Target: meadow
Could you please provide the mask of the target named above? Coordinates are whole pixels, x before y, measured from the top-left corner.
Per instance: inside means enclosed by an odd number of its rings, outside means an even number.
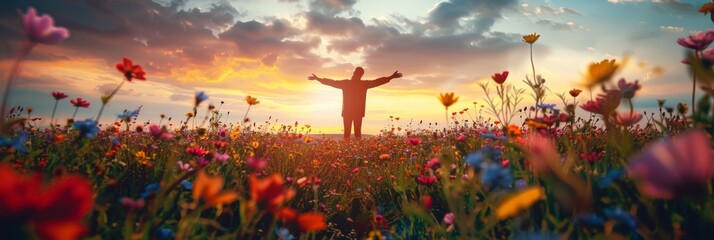
[[[207,103],[210,93],[198,92],[185,116],[161,116],[159,123],[141,120],[146,113],[137,108],[114,116],[102,112],[125,82],[150,81],[150,75],[128,58],[117,61],[117,78],[124,79],[115,89],[102,95],[102,108],[93,119],[55,119],[53,110],[49,126],[36,125],[31,106],[5,107],[13,81],[20,81],[21,64],[34,48],[46,44],[61,44],[69,30],[52,25],[51,17],[31,9],[22,14],[26,38],[5,81],[0,148],[0,232],[9,239],[433,239],[707,239],[714,224],[714,157],[711,145],[714,119],[711,96],[714,92],[714,51],[706,48],[714,41],[714,31],[709,30],[681,38],[679,44],[690,51],[683,66],[692,70],[694,89],[702,96],[688,104],[659,100],[659,112],[642,114],[632,107],[642,86],[637,82],[616,77],[627,60],[606,59],[589,64],[585,88],[558,94],[551,93],[536,71],[521,82],[508,78],[509,71],[495,73],[489,83],[481,85],[485,97],[481,103],[465,109],[449,108],[460,99],[456,93],[443,93],[434,97],[444,105],[444,124],[408,122],[395,115],[378,135],[349,141],[312,133],[310,124],[283,124],[271,119],[249,121],[250,111],[260,111],[259,96],[246,96],[245,122],[225,122],[222,108]],[[83,99],[68,96],[60,90],[46,93],[55,99],[54,105],[71,103],[76,113],[90,104]],[[535,48],[540,34],[523,35],[523,43]],[[590,101],[575,102],[579,94],[591,94]],[[559,103],[546,102],[546,94],[558,95]]]

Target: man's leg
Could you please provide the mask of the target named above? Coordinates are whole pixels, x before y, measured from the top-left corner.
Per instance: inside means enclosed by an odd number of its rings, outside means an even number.
[[[361,131],[362,117],[357,117],[354,119],[355,137],[358,139],[362,138],[361,137]]]
[[[351,131],[352,119],[353,118],[347,117],[343,117],[344,138],[346,140],[348,140],[350,136]]]

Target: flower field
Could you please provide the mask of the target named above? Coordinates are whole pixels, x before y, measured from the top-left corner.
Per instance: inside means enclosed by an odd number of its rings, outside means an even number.
[[[492,81],[481,85],[485,97],[481,104],[466,109],[452,109],[460,97],[455,93],[442,93],[434,98],[444,106],[444,125],[406,121],[395,115],[377,136],[348,140],[313,133],[309,124],[280,124],[271,119],[249,120],[250,111],[260,111],[260,96],[246,96],[247,109],[241,122],[225,122],[222,108],[208,103],[210,92],[197,92],[185,116],[174,119],[162,115],[160,122],[143,121],[141,108],[116,115],[104,114],[104,108],[121,88],[151,80],[151,74],[128,58],[118,60],[115,67],[121,82],[101,97],[101,107],[95,118],[75,119],[76,113],[94,103],[58,90],[46,92],[55,100],[50,126],[36,125],[31,106],[6,107],[7,97],[21,70],[22,63],[36,46],[62,43],[70,31],[54,26],[51,16],[38,14],[33,8],[22,14],[26,38],[7,77],[2,111],[0,145],[0,231],[5,239],[421,239],[709,239],[714,225],[714,154],[711,137],[714,132],[714,114],[711,96],[714,92],[714,51],[706,49],[714,39],[714,31],[710,30],[679,39],[679,45],[691,51],[685,59],[695,78],[693,89],[703,96],[687,104],[659,100],[659,112],[643,114],[632,106],[642,85],[616,76],[627,60],[604,59],[588,66],[586,90],[576,89],[557,95],[561,102],[548,103],[546,83],[532,63],[532,74],[520,83],[508,78],[508,70],[493,74]],[[54,119],[58,103],[75,107],[72,119]],[[540,34],[524,35],[522,41],[531,48],[531,63]],[[576,102],[579,94],[592,94],[590,101]]]

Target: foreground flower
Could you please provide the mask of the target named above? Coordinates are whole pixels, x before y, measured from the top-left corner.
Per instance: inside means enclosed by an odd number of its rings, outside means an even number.
[[[504,83],[508,76],[509,72],[508,71],[504,71],[501,73],[496,73],[490,77],[498,84],[500,84]]]
[[[642,88],[641,87],[638,82],[637,80],[634,82],[626,82],[624,78],[621,78],[618,82],[618,87],[620,90],[622,94],[623,98],[630,99],[632,99],[635,95],[636,91],[637,91]]]
[[[202,102],[208,99],[208,95],[204,93],[206,92],[201,91],[200,92],[196,92],[195,97],[195,105],[193,106],[197,106]]]
[[[274,174],[263,179],[258,179],[255,175],[251,175],[249,179],[250,191],[250,195],[252,200],[272,208],[276,207],[295,197],[296,191],[292,189],[287,189],[282,185],[284,184],[282,176],[278,174]]]
[[[260,103],[260,101],[258,101],[256,97],[248,96],[246,96],[245,100],[247,104],[252,105],[250,106],[255,105],[256,105]]]
[[[296,220],[301,230],[308,232],[312,232],[324,230],[326,229],[325,218],[323,214],[314,212],[304,213],[299,215]]]
[[[638,185],[641,193],[650,197],[669,199],[679,195],[697,194],[700,190],[714,175],[714,153],[710,146],[710,140],[706,132],[699,130],[693,130],[674,137],[661,140],[645,148],[641,154],[631,161],[629,168],[629,176],[639,180]]]
[[[127,58],[123,58],[122,61],[116,64],[116,69],[123,74],[127,81],[131,82],[132,80],[133,79],[146,80],[145,75],[144,77],[145,73],[140,65],[133,65],[132,60]]]
[[[51,16],[44,14],[37,16],[37,12],[34,8],[30,7],[26,14],[22,15],[23,27],[27,40],[33,43],[36,43],[52,45],[60,43],[69,38],[69,32],[66,28],[54,26],[54,21]]]
[[[598,84],[600,84],[610,80],[614,73],[618,70],[619,66],[614,59],[609,60],[605,59],[598,63],[591,63],[588,68],[588,71],[586,77],[586,86],[590,88]]]
[[[571,90],[570,89],[569,94],[573,97],[577,97],[582,91],[583,90],[575,89],[575,88]]]
[[[439,97],[440,102],[447,108],[454,104],[458,101],[459,97],[455,97],[453,92],[449,93],[441,93]]]
[[[522,41],[528,43],[528,44],[532,44],[536,42],[539,39],[540,35],[535,33],[531,34],[525,35],[522,37]]]
[[[501,220],[512,217],[516,215],[522,211],[531,207],[535,203],[540,200],[544,197],[544,189],[538,186],[528,187],[527,189],[511,195],[509,196],[498,205],[495,210],[495,215],[498,220]]]
[[[707,31],[699,32],[695,34],[688,37],[680,38],[677,41],[678,44],[683,47],[698,51],[701,51],[707,48],[714,40],[714,30],[708,29]]]
[[[449,232],[453,231],[455,222],[455,216],[453,212],[448,212],[450,213],[445,214],[443,218],[444,223],[448,225],[446,231]]]
[[[581,104],[581,108],[586,111],[602,115],[603,116],[609,116],[613,112],[614,112],[619,105],[621,101],[622,95],[620,91],[614,90],[608,90],[607,92],[599,95],[595,101],[589,101],[582,105]]]
[[[90,118],[83,121],[77,121],[73,123],[73,127],[80,132],[79,136],[91,139],[95,137],[99,132],[99,128],[97,126],[97,122]]]
[[[631,126],[638,123],[642,118],[644,116],[640,113],[636,112],[628,112],[626,113],[618,113],[615,117],[614,119],[614,123],[620,126],[627,127]]]
[[[246,163],[249,169],[253,172],[259,172],[263,170],[267,165],[267,159],[265,158],[251,156],[246,159]]]
[[[80,97],[79,97],[75,99],[71,99],[70,102],[72,105],[78,108],[80,107],[84,108],[88,108],[90,105],[90,103],[89,102],[85,100]]]
[[[239,197],[238,193],[234,191],[230,190],[226,191],[222,191],[224,184],[224,179],[220,176],[209,176],[203,171],[199,171],[195,181],[193,185],[193,198],[195,203],[198,203],[200,199],[203,199],[205,203],[205,206],[213,206],[225,204],[229,204],[238,199]]]
[[[93,203],[93,195],[90,184],[85,178],[77,176],[67,176],[56,180],[51,186],[42,186],[41,178],[34,177],[24,178],[8,167],[0,166],[0,221],[24,225],[28,223],[38,236],[43,239],[77,239],[86,232],[86,228],[82,219],[91,211]],[[5,225],[0,227],[3,232],[16,231],[16,229],[4,229],[9,226]],[[25,222],[15,222],[22,218]]]

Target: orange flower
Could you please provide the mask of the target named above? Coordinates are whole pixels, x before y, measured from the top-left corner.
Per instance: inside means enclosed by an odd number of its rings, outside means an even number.
[[[569,94],[573,97],[577,97],[582,91],[583,90],[575,89],[575,88],[571,90],[570,89]]]
[[[301,214],[297,217],[297,222],[300,229],[307,232],[320,231],[326,229],[325,218],[323,214],[314,212],[307,213]]]
[[[512,124],[507,127],[507,131],[510,136],[516,137],[520,137],[522,134],[521,128],[519,126]]]
[[[133,65],[132,60],[131,60],[127,58],[123,58],[122,62],[116,64],[116,69],[120,72],[122,72],[127,80],[131,82],[132,79],[146,80],[145,75],[144,77],[145,73],[140,65]]]
[[[522,41],[528,43],[528,44],[532,44],[536,42],[539,39],[540,35],[535,33],[531,34],[525,35],[522,37]]]
[[[255,175],[251,175],[249,179],[250,193],[252,200],[267,205],[272,208],[280,205],[293,198],[296,193],[294,189],[287,189],[282,185],[284,184],[282,176],[279,174],[275,174],[263,179],[258,179]]]
[[[381,154],[379,157],[380,160],[388,160],[392,157],[390,155],[385,153],[386,154]]]
[[[249,105],[256,105],[260,103],[261,102],[256,99],[258,98],[253,97],[249,95],[248,97],[247,95],[245,99],[246,101]]]
[[[209,176],[203,171],[199,171],[194,183],[193,192],[193,199],[196,204],[200,199],[204,199],[205,203],[205,206],[213,206],[225,204],[229,204],[238,199],[239,197],[238,193],[232,190],[226,191],[222,191],[224,184],[224,179],[220,176]]]
[[[454,104],[458,101],[459,97],[455,97],[453,92],[449,93],[440,93],[440,95],[439,99],[443,105],[447,108]]]
[[[616,72],[621,65],[616,64],[616,59],[611,59],[609,60],[605,59],[598,63],[591,63],[588,68],[588,73],[586,77],[586,85],[590,88],[598,84],[603,83],[610,80]]]
[[[282,207],[284,208],[279,209],[276,211],[274,211],[274,214],[277,219],[284,221],[292,221],[296,219],[297,218],[297,214],[295,210],[291,208],[287,207]]]
[[[706,16],[706,14],[714,11],[714,3],[704,3],[700,8],[698,11],[700,13],[704,13]]]

